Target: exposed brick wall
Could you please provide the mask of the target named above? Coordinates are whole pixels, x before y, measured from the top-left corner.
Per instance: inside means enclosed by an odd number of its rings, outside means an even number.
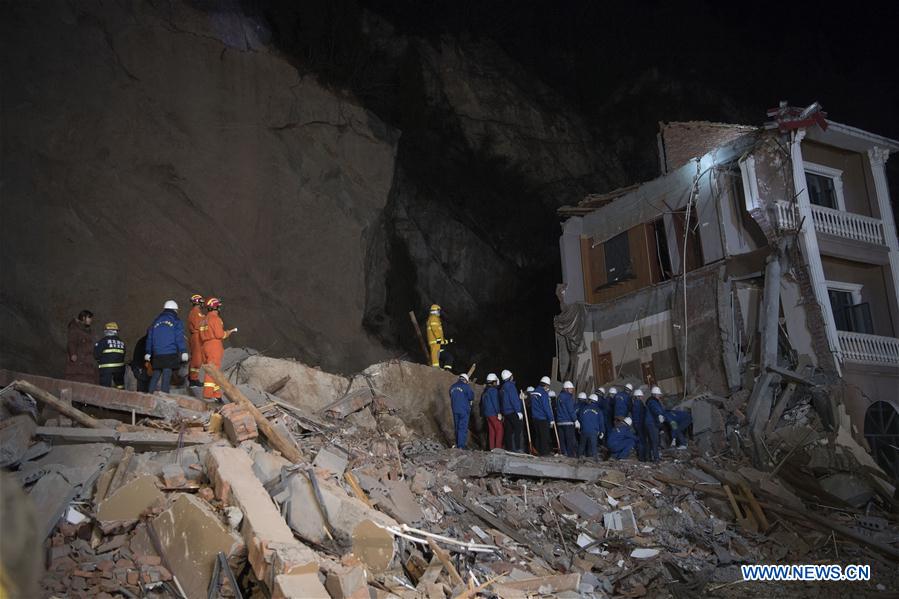
[[[660,123],[660,131],[664,148],[664,155],[666,167],[669,172],[678,168],[693,158],[699,157],[745,134],[757,131],[757,128],[744,126],[701,121],[687,122]]]

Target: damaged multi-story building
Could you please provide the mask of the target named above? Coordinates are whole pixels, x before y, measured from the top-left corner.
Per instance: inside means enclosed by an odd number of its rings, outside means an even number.
[[[899,437],[899,311],[899,246],[884,166],[891,152],[899,150],[897,141],[828,120],[817,104],[803,110],[781,104],[763,128],[704,122],[661,123],[658,139],[661,176],[651,181],[586,198],[577,205],[560,208],[563,232],[560,241],[563,281],[558,290],[562,311],[555,321],[561,375],[588,386],[631,377],[662,386],[667,393],[731,395],[746,389],[748,419],[756,428],[784,403],[792,377],[816,376],[847,383],[841,400],[859,438],[863,436],[880,464],[889,471],[897,468]]]

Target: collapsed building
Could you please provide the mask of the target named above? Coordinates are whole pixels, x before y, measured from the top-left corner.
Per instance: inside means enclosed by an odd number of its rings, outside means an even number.
[[[775,119],[763,128],[701,122],[661,124],[658,136],[661,176],[652,181],[585,198],[581,203],[558,210],[564,221],[560,244],[563,279],[558,291],[562,312],[555,321],[560,373],[589,387],[628,376],[687,397],[701,393],[738,398],[727,406],[745,412],[744,432],[758,442],[797,398],[796,388],[829,384],[827,401],[817,406],[829,427],[845,426],[888,473],[899,478],[899,328],[899,246],[884,166],[891,152],[899,151],[899,142],[826,119],[816,104],[802,111],[783,105],[768,114]]]

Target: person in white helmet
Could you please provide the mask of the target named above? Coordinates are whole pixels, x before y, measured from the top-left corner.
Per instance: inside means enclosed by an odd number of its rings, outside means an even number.
[[[503,418],[505,424],[504,439],[506,450],[520,453],[524,452],[523,441],[523,424],[524,416],[523,411],[524,407],[514,381],[512,372],[508,370],[503,370],[500,376],[502,383],[500,390],[500,400]]]
[[[646,431],[644,440],[645,446],[645,451],[647,459],[653,462],[658,462],[660,459],[660,451],[659,428],[665,424],[666,420],[664,407],[661,402],[662,392],[658,386],[653,386],[650,392],[650,396],[645,403],[646,407],[645,426]]]
[[[503,416],[500,403],[498,386],[499,384],[499,379],[495,373],[488,373],[485,387],[481,397],[481,412],[487,421],[488,435],[488,448],[491,450],[503,447],[503,426],[502,422]]]
[[[589,402],[579,416],[579,427],[581,435],[578,454],[582,457],[597,458],[597,442],[604,428],[602,411],[598,408],[598,395],[592,394],[588,397]]]
[[[187,362],[189,358],[183,323],[178,316],[178,304],[173,300],[168,300],[164,303],[163,310],[149,327],[147,334],[145,362],[151,362],[153,372],[150,379],[149,392],[154,393],[158,382],[161,390],[164,394],[169,392],[173,370],[179,368],[180,364]]]
[[[462,373],[459,377],[456,383],[451,386],[449,391],[453,415],[456,440],[456,447],[460,449],[466,449],[469,429],[469,421],[471,406],[474,399],[474,394],[469,382],[469,378],[467,373]]]
[[[577,457],[578,450],[575,435],[575,424],[577,421],[577,412],[573,395],[575,387],[571,381],[565,381],[563,384],[563,390],[558,397],[556,414],[557,418],[557,430],[559,434],[560,448],[561,452],[566,456],[571,457]]]
[[[538,386],[531,394],[531,414],[533,418],[533,425],[536,438],[536,447],[538,455],[543,456],[550,454],[550,427],[556,425],[550,402],[548,392],[551,381],[548,376],[542,377]]]
[[[636,448],[639,461],[647,461],[646,451],[648,444],[646,440],[646,428],[645,419],[646,413],[644,401],[644,393],[642,389],[638,388],[632,392],[631,411],[635,433],[637,439]]]

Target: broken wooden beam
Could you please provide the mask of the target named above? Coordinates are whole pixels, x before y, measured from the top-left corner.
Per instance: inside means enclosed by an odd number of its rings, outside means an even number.
[[[561,574],[518,580],[512,580],[496,583],[493,591],[501,597],[514,596],[510,591],[516,591],[529,595],[534,593],[545,594],[559,594],[567,591],[576,592],[580,584],[581,576],[580,573]]]
[[[42,404],[46,405],[75,422],[83,426],[93,429],[100,429],[105,427],[102,423],[74,407],[62,401],[49,392],[25,380],[14,380],[10,386],[20,392],[26,393]]]
[[[17,380],[27,382],[57,397],[61,397],[63,389],[71,390],[71,402],[111,410],[170,420],[180,419],[191,421],[201,421],[208,417],[208,405],[201,400],[179,395],[156,393],[152,394],[127,391],[90,384],[33,375],[0,369],[0,387],[8,385]]]
[[[777,513],[795,520],[805,520],[810,521],[824,528],[880,553],[894,561],[899,563],[899,550],[888,545],[877,542],[868,537],[835,523],[831,520],[808,510],[800,512],[789,507],[758,501],[759,506],[770,512]],[[703,493],[722,499],[727,500],[728,498],[725,492],[701,483],[697,482],[672,479],[656,473],[653,477],[663,483],[684,488]],[[740,495],[735,501],[751,505],[751,500]]]
[[[409,316],[412,323],[421,348],[425,357],[425,364],[431,365],[431,357],[426,343],[422,334],[420,326],[415,315],[414,311],[410,311]]]
[[[277,394],[291,379],[291,375],[287,375],[265,387],[264,392],[270,394]]]
[[[779,375],[783,378],[793,383],[806,385],[811,387],[816,386],[815,382],[802,376],[797,373],[778,366],[775,364],[771,364],[766,367],[768,371]]]
[[[49,427],[37,427],[35,432],[37,436],[57,444],[98,443],[112,443],[125,446],[131,446],[140,451],[174,449],[181,445],[185,446],[206,444],[216,440],[213,436],[203,432],[180,435],[176,433],[161,431],[120,432],[109,428]]]
[[[440,561],[446,569],[454,586],[464,584],[464,581],[459,574],[448,553],[440,548],[432,538],[428,538],[428,545],[433,553]]]
[[[280,452],[283,457],[294,463],[299,463],[303,461],[303,457],[292,441],[283,437],[281,433],[274,428],[271,423],[259,410],[234,384],[229,381],[217,367],[211,364],[207,364],[203,366],[204,373],[219,385],[226,396],[232,401],[239,404],[251,413],[259,429],[268,440],[272,447]]]

